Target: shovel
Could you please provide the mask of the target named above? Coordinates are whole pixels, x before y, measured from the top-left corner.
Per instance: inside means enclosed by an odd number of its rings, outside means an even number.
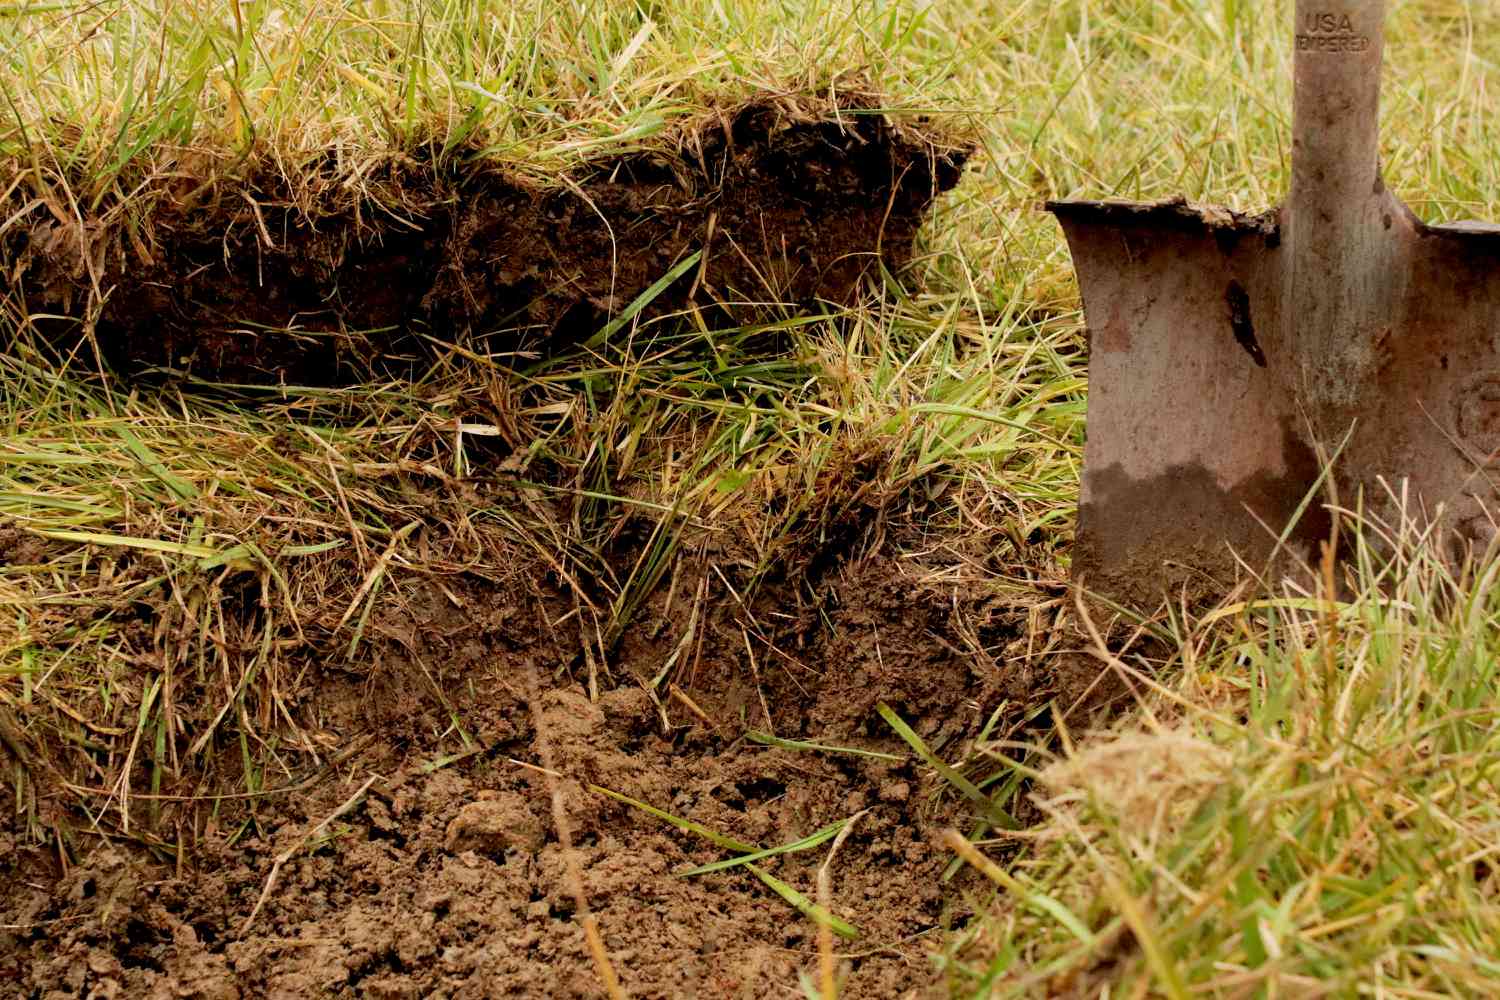
[[[1167,591],[1200,599],[1226,587],[1242,563],[1259,571],[1289,558],[1307,560],[1329,536],[1329,513],[1315,497],[1331,488],[1346,501],[1362,494],[1365,510],[1383,520],[1418,520],[1440,532],[1451,555],[1489,544],[1496,530],[1489,514],[1500,459],[1500,227],[1477,223],[1426,226],[1383,185],[1378,164],[1378,100],[1383,41],[1384,0],[1301,0],[1296,4],[1292,172],[1289,196],[1279,208],[1257,217],[1175,201],[1151,203],[1050,201],[1067,238],[1081,290],[1090,345],[1087,435],[1073,576],[1087,592],[1126,607],[1156,606]],[[1332,483],[1322,484],[1325,461],[1336,452]]]

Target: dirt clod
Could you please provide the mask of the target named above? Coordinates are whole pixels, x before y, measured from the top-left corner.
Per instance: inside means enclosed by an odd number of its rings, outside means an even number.
[[[445,846],[450,853],[473,851],[484,854],[501,854],[512,848],[534,853],[540,849],[546,838],[545,829],[525,798],[515,794],[481,792],[478,800],[465,805],[447,827]]]

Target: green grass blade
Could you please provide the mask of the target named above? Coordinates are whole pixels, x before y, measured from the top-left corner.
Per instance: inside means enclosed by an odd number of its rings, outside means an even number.
[[[969,780],[945,762],[936,757],[917,733],[908,726],[892,708],[883,702],[877,704],[877,711],[898,735],[930,766],[967,798],[982,809],[991,822],[1004,829],[1017,829],[1019,824],[1009,813],[996,804]]]
[[[800,912],[816,923],[827,923],[835,933],[846,939],[854,940],[860,936],[856,927],[812,901],[793,887],[771,875],[756,865],[748,864],[749,869],[764,883]]]
[[[180,499],[186,501],[195,499],[198,495],[198,490],[185,480],[170,471],[159,457],[131,430],[123,425],[116,425],[115,430],[131,452],[145,468],[160,480]]]
[[[718,833],[694,821],[676,816],[636,799],[596,785],[588,785],[589,790],[631,806],[681,829],[698,835],[720,847],[742,853],[755,853],[762,849],[758,847]]]
[[[664,275],[639,294],[628,306],[585,342],[585,348],[593,349],[606,342],[617,332],[631,321],[670,285],[697,264],[702,255],[702,251],[698,250],[689,255],[675,265]]]
[[[85,544],[130,548],[167,554],[205,559],[218,555],[218,550],[208,546],[155,539],[81,531],[45,529],[37,529],[37,533],[45,537]]]
[[[814,742],[786,739],[756,730],[751,730],[746,733],[746,738],[752,742],[781,749],[801,751],[847,754],[894,762],[900,762],[908,759],[898,755],[858,748],[823,744]]]
[[[836,836],[849,821],[841,820],[799,840],[753,853],[702,865],[676,874],[683,877],[695,876],[728,869],[739,865],[752,863],[770,857],[782,854],[804,851],[820,845]]]

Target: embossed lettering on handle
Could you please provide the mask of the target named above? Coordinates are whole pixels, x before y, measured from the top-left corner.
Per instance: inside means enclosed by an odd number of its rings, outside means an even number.
[[[1296,251],[1286,255],[1286,283],[1292,306],[1284,316],[1283,338],[1299,368],[1298,393],[1323,440],[1339,440],[1379,366],[1379,343],[1403,294],[1397,234],[1391,229],[1406,214],[1381,183],[1378,161],[1378,115],[1384,0],[1298,0],[1295,27],[1292,181],[1283,216],[1283,237]]]
[[[1351,16],[1347,13],[1325,10],[1303,12],[1298,19],[1298,30],[1295,38],[1297,51],[1336,53],[1367,51],[1372,43],[1369,35],[1358,31]]]

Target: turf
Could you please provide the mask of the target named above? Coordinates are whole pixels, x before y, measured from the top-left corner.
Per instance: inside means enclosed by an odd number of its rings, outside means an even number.
[[[204,792],[252,794],[340,753],[285,705],[306,643],[357,658],[391,575],[462,564],[477,552],[517,552],[604,583],[596,634],[616,637],[667,572],[684,526],[734,523],[769,567],[799,533],[826,524],[809,491],[851,455],[878,455],[875,490],[926,492],[934,527],[992,538],[1001,577],[1041,624],[1059,614],[1078,484],[1086,384],[1076,291],[1061,234],[1037,206],[1047,197],[1187,197],[1246,210],[1273,205],[1286,186],[1290,107],[1289,2],[788,3],[672,0],[642,5],[570,3],[22,3],[0,3],[0,234],[29,211],[127,234],[177,175],[199,186],[268,164],[303,186],[357,185],[371,165],[418,150],[491,160],[543,184],[589,155],[648,147],[727,99],[852,87],[878,94],[896,119],[922,117],[976,142],[978,153],[923,235],[913,273],[869,305],[721,328],[681,316],[630,329],[605,350],[547,358],[482,356],[450,344],[413,379],[341,389],[190,385],[141,389],[99,370],[86,342],[60,361],[8,296],[1,373],[0,733],[16,758],[8,779],[22,824],[44,839],[58,835],[33,790],[62,774],[76,807],[170,856],[150,823],[161,784],[191,772]],[[1101,734],[1059,730],[1021,746],[977,739],[958,777],[977,793],[995,774],[1024,776],[1044,819],[977,844],[1000,865],[997,891],[940,946],[938,960],[955,995],[1487,994],[1499,935],[1495,613],[1490,569],[1455,577],[1406,529],[1352,523],[1345,530],[1398,535],[1394,562],[1364,545],[1347,600],[1271,589],[1202,617],[1164,615],[1165,670],[1130,647],[1095,650],[1139,703]],[[1500,14],[1486,3],[1394,2],[1387,29],[1382,152],[1387,182],[1427,221],[1500,216],[1489,83],[1500,57]],[[418,475],[459,497],[499,444],[519,497],[570,498],[571,517],[559,520],[526,503],[432,508],[408,483]],[[602,565],[599,549],[637,511],[651,512],[656,531],[633,566]],[[206,718],[170,698],[187,674],[222,693]],[[445,551],[417,546],[414,525],[451,524]]]

